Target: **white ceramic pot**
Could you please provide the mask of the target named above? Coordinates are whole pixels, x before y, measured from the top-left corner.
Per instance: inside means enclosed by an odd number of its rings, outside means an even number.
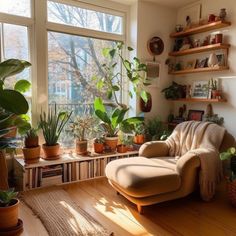
[[[208,67],[214,67],[218,65],[218,59],[215,53],[211,53],[208,60]]]

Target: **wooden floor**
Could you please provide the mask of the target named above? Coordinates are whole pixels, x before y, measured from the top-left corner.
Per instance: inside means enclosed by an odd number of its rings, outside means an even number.
[[[135,206],[120,195],[117,195],[115,191],[110,187],[106,179],[100,179],[62,186],[80,206],[107,228],[113,232],[115,236],[127,236],[131,235],[142,236],[148,235],[165,236],[171,235],[198,236],[236,236],[236,208],[232,208],[227,199],[225,191],[225,186],[224,182],[219,188],[215,200],[209,203],[202,202],[197,195],[192,195],[186,198],[156,205],[144,208],[144,215],[139,215],[136,210]],[[41,236],[48,235],[42,224],[31,212],[27,207],[21,204],[20,209],[20,216],[24,223],[24,231],[23,236]]]

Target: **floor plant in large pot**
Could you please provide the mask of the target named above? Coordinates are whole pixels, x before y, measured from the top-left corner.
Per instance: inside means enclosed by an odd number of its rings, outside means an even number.
[[[140,117],[133,117],[132,120],[125,120],[125,116],[127,116],[129,110],[129,106],[120,99],[124,84],[130,84],[130,90],[127,91],[130,97],[133,98],[134,93],[139,97],[146,103],[150,94],[145,90],[145,86],[151,84],[147,80],[143,75],[147,69],[146,65],[141,62],[136,56],[131,60],[124,58],[123,54],[124,48],[123,43],[117,43],[114,47],[110,48],[104,48],[102,52],[108,63],[104,63],[101,69],[103,72],[103,76],[94,76],[93,78],[97,83],[97,87],[102,91],[106,91],[107,96],[106,100],[112,101],[113,106],[105,105],[104,98],[100,97],[95,97],[94,103],[95,113],[102,122],[102,126],[103,126],[106,132],[106,136],[105,141],[108,146],[110,146],[111,151],[115,151],[118,139],[117,135],[120,128],[123,127],[122,131],[126,132],[130,131],[130,122],[133,124],[142,120]],[[119,71],[119,65],[118,61],[120,61],[123,67],[125,73],[121,74]],[[132,47],[127,47],[127,51],[133,51]]]
[[[18,80],[15,85],[14,89],[9,89],[5,87],[5,83],[8,77],[13,76],[23,71],[23,70],[31,65],[29,62],[16,59],[10,59],[0,63],[0,189],[8,190],[8,172],[6,163],[5,152],[7,148],[15,148],[14,138],[7,136],[17,127],[23,127],[28,125],[28,123],[23,121],[22,116],[28,112],[29,106],[27,101],[22,93],[30,84],[27,80]]]
[[[42,129],[45,142],[42,146],[42,148],[44,152],[44,159],[51,160],[59,159],[60,157],[60,145],[58,142],[60,136],[63,129],[70,118],[72,113],[72,112],[61,111],[57,112],[57,109],[55,104],[55,107],[50,108],[47,115],[46,112],[42,112],[40,115],[39,127]]]
[[[7,190],[0,190],[0,233],[2,236],[5,231],[8,236],[7,231],[9,231],[9,229],[16,227],[18,223],[18,216],[19,200],[15,197],[17,197],[17,192],[14,191],[14,189],[11,189]]]

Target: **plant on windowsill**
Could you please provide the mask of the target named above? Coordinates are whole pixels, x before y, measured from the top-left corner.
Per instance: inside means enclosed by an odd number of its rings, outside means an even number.
[[[40,152],[41,148],[39,144],[39,139],[37,133],[37,129],[33,128],[31,128],[26,132],[24,140],[24,146],[22,150],[23,150],[24,158],[25,163],[29,164],[36,163],[39,161],[40,157]]]
[[[121,144],[117,145],[117,152],[120,153],[125,153],[129,150],[129,146],[132,144],[132,140],[130,140],[130,138],[126,136],[125,137],[123,133],[121,140],[120,139],[120,143]]]
[[[4,191],[5,190],[0,190],[0,233],[3,232],[7,231],[7,229],[10,229],[16,227],[18,223],[18,216],[19,200],[16,198],[18,193],[13,190],[15,189],[11,189]]]
[[[220,155],[220,159],[223,161],[227,161],[228,170],[226,176],[226,178],[228,182],[228,194],[232,205],[236,207],[236,148],[234,147],[230,147],[226,152],[222,152]]]
[[[117,134],[121,126],[128,125],[128,120],[124,121],[124,118],[130,108],[126,104],[122,103],[118,97],[118,93],[122,92],[122,87],[124,84],[128,84],[132,85],[132,90],[127,91],[129,95],[132,99],[134,93],[139,97],[141,97],[146,104],[148,99],[151,95],[144,89],[145,86],[151,84],[143,76],[144,72],[146,72],[147,68],[145,64],[141,63],[139,59],[135,57],[131,60],[125,59],[122,54],[123,48],[124,47],[123,43],[117,43],[115,47],[111,48],[103,48],[103,56],[110,61],[102,65],[102,69],[104,73],[103,77],[94,76],[93,79],[96,80],[98,89],[107,91],[107,99],[114,101],[114,107],[111,108],[109,113],[109,109],[104,107],[103,103],[102,98],[95,98],[94,104],[95,112],[97,116],[102,122],[102,124],[106,132],[105,143],[110,147],[111,151],[115,151],[118,140]],[[119,72],[117,72],[118,64],[116,61],[120,60],[125,72],[125,75],[123,75]],[[139,117],[133,117],[132,123],[139,123],[142,119]],[[128,51],[133,51],[132,47],[127,47]]]
[[[23,130],[25,128],[29,125],[22,115],[27,113],[29,108],[28,103],[21,91],[26,90],[30,85],[29,81],[23,80],[19,80],[15,85],[15,89],[7,89],[4,87],[7,77],[13,76],[23,71],[23,70],[31,65],[29,62],[21,60],[15,59],[10,59],[0,63],[0,189],[8,189],[8,172],[6,163],[5,152],[6,149],[11,148],[11,149],[16,147],[16,141],[13,137],[12,133],[15,133],[16,128],[19,129],[19,128]]]
[[[134,140],[133,138],[134,143],[140,145],[144,143],[145,141],[145,131],[146,133],[145,124],[143,123],[137,123],[139,124],[135,124],[134,127]]]
[[[70,118],[72,113],[71,111],[70,113],[63,111],[57,112],[56,105],[56,103],[54,109],[52,108],[49,109],[48,114],[44,113],[46,112],[41,112],[40,116],[39,127],[40,128],[42,129],[45,142],[42,147],[42,148],[44,152],[44,158],[48,160],[52,160],[59,159],[60,157],[60,145],[58,142],[61,133],[64,127]]]
[[[115,152],[118,141],[118,133],[120,129],[123,133],[127,133],[132,132],[133,125],[135,124],[143,121],[143,117],[133,117],[125,119],[125,115],[128,110],[128,108],[125,109],[115,108],[111,114],[107,111],[103,103],[101,98],[96,98],[94,103],[95,113],[102,121],[101,125],[104,130],[105,134],[105,142],[106,146],[110,149],[111,152]]]
[[[104,149],[104,145],[105,141],[104,137],[98,137],[100,138],[96,138],[94,141],[94,152],[97,153],[103,153]]]
[[[88,142],[87,138],[90,137],[93,132],[94,128],[96,125],[96,121],[95,117],[89,115],[86,115],[82,116],[77,116],[71,124],[70,127],[73,134],[76,139],[76,153],[80,155],[88,154],[87,153],[87,147]]]

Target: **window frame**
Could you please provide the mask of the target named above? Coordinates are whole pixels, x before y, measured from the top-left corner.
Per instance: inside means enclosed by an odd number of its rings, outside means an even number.
[[[31,70],[32,94],[31,98],[32,104],[32,123],[34,127],[37,124],[39,115],[43,109],[43,111],[48,111],[48,33],[49,31],[69,34],[94,38],[99,39],[115,41],[122,41],[125,45],[128,41],[129,29],[128,21],[129,17],[129,7],[115,2],[109,2],[105,0],[49,0],[51,1],[70,5],[97,11],[113,15],[122,17],[122,34],[118,34],[105,32],[73,26],[65,25],[58,23],[49,22],[47,15],[47,0],[31,0],[31,17],[26,17],[0,12],[0,22],[5,23],[25,26],[28,27],[29,49],[29,57],[32,65]],[[122,100],[127,101],[127,96],[122,93]],[[124,90],[128,88],[128,85],[125,85]],[[127,51],[124,51],[124,55],[126,55]]]

